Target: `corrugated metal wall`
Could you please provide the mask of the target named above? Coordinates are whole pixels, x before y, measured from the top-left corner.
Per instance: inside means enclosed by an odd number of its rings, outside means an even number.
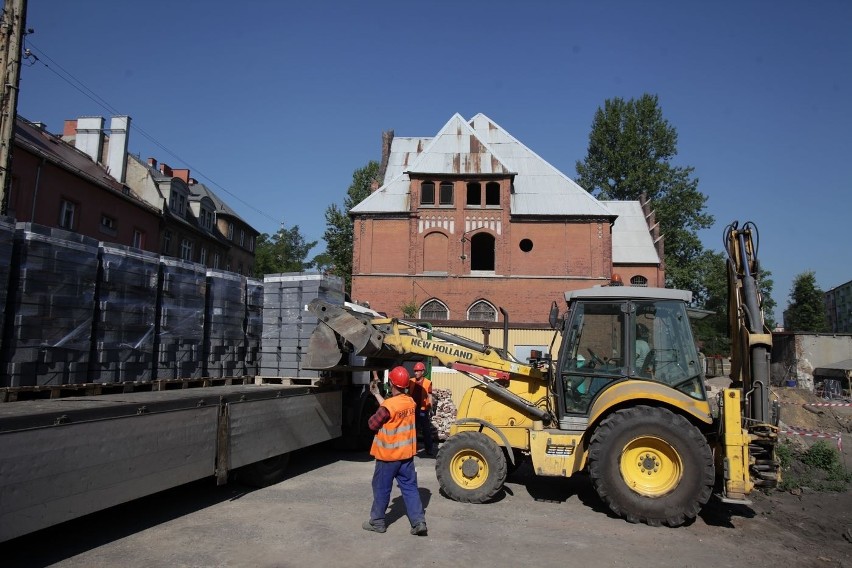
[[[541,349],[545,352],[557,351],[561,338],[558,334],[551,348],[551,344],[556,333],[552,330],[534,329],[509,329],[508,351],[521,361],[526,362],[530,349]],[[453,403],[458,407],[466,390],[476,384],[473,380],[464,375],[443,367],[435,367],[432,371],[433,388],[447,389],[451,391]],[[503,348],[503,329],[490,329],[487,343],[482,329],[466,327],[435,327],[437,329],[500,348]],[[555,357],[557,353],[550,353]]]

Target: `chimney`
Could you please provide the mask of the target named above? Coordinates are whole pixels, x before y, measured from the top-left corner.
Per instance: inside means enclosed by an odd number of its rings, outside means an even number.
[[[383,183],[385,176],[389,158],[392,143],[394,136],[394,130],[390,130],[382,133],[382,154],[379,173],[380,179]]]
[[[77,121],[75,147],[91,157],[96,162],[100,162],[100,160],[104,137],[103,128],[104,121],[103,117],[80,117]]]
[[[128,116],[115,116],[111,118],[110,127],[110,132],[107,163],[108,169],[113,178],[123,184],[126,180],[126,157],[128,145],[128,134],[131,118]]]
[[[149,167],[156,168],[157,166],[157,161],[155,158],[151,157],[152,158],[148,158],[147,163]]]
[[[75,119],[70,119],[64,121],[62,137],[64,139],[72,138],[70,139],[76,138],[77,120]]]
[[[190,169],[180,169],[174,168],[172,172],[173,177],[176,177],[182,180],[189,185],[190,173]]]
[[[173,175],[172,172],[172,168],[167,165],[168,164],[162,163],[161,162],[159,169],[159,170],[162,175],[171,177]]]

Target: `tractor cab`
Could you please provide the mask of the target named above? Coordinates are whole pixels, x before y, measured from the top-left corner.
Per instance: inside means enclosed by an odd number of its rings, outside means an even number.
[[[648,381],[664,384],[697,400],[706,400],[701,366],[686,309],[691,297],[691,292],[671,289],[610,286],[565,292],[569,310],[562,322],[563,342],[559,354],[557,392],[562,412],[567,415],[587,416],[595,398],[614,385],[629,381]]]

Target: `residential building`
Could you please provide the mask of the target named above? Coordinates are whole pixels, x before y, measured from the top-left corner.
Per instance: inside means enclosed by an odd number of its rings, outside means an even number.
[[[827,319],[830,331],[837,333],[852,333],[852,280],[826,291],[825,294],[825,299],[827,314]]]
[[[123,182],[121,169],[114,170],[112,176],[106,171],[107,163],[115,162],[126,150],[126,117],[115,117],[113,124],[113,136],[112,153],[104,149],[103,118],[84,119],[81,127],[83,131],[77,146],[66,143],[59,137],[47,131],[44,125],[18,117],[16,121],[12,167],[11,186],[8,194],[7,215],[19,222],[30,222],[72,231],[106,242],[130,246],[153,252],[157,250],[157,240],[160,228],[159,210],[142,199]],[[86,147],[97,148],[97,160],[85,151]]]
[[[108,135],[104,129],[104,119],[100,117],[81,117],[66,121],[62,139],[73,145],[99,165],[102,176],[104,169],[121,181],[125,191],[147,204],[158,217],[158,229],[148,238],[147,249],[161,254],[199,263],[212,268],[252,275],[254,267],[254,248],[259,232],[239,217],[227,204],[205,185],[192,178],[189,169],[173,168],[152,158],[144,162],[138,157],[127,152],[130,117],[112,117]]]
[[[145,163],[135,156],[128,155],[128,184],[145,200],[160,207],[163,220],[158,253],[202,264],[211,268],[231,270],[224,261],[228,254],[229,244],[212,221],[216,211],[213,201],[208,197],[199,195],[194,189],[197,184],[187,169],[174,169],[150,157]]]
[[[468,121],[456,113],[434,137],[395,137],[392,131],[384,134],[382,159],[383,183],[349,212],[354,222],[353,278],[351,296],[357,301],[368,301],[373,309],[397,316],[404,314],[430,320],[496,322],[502,310],[510,314],[510,321],[545,325],[553,301],[564,307],[564,291],[609,283],[617,271],[625,285],[656,286],[664,285],[663,242],[647,202],[601,202],[481,113]]]

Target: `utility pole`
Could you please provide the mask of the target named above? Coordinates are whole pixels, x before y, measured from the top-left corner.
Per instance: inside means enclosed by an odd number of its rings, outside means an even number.
[[[26,21],[26,0],[5,0],[0,28],[0,100],[0,214],[7,214],[11,177],[12,151],[17,110],[22,45]]]

